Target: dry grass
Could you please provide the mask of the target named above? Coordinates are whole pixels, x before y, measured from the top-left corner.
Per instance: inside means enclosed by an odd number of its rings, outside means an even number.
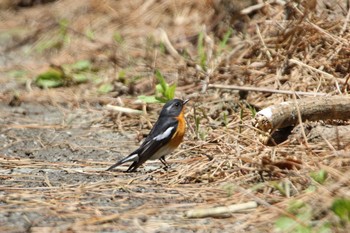
[[[170,83],[177,82],[177,97],[192,97],[186,115],[189,125],[186,139],[181,148],[167,160],[174,166],[167,172],[155,168],[159,162],[148,162],[146,168],[151,171],[129,174],[103,171],[113,162],[111,153],[106,161],[83,160],[62,162],[50,162],[37,158],[10,157],[1,154],[0,213],[9,221],[0,225],[1,232],[17,231],[12,218],[24,218],[27,225],[19,231],[44,232],[101,232],[108,231],[147,232],[192,231],[207,232],[226,231],[271,232],[274,228],[274,221],[284,214],[317,232],[324,223],[329,222],[334,232],[347,232],[330,209],[332,201],[337,197],[350,197],[349,180],[350,148],[348,140],[321,135],[322,140],[314,141],[295,134],[282,144],[272,147],[262,145],[256,137],[257,133],[251,125],[252,113],[247,104],[260,108],[292,98],[288,95],[256,92],[249,92],[246,100],[240,100],[236,91],[208,88],[208,84],[251,86],[290,91],[325,93],[329,95],[348,95],[348,83],[350,67],[350,39],[349,12],[344,1],[318,2],[316,6],[303,0],[301,4],[290,2],[283,6],[270,1],[248,19],[242,15],[241,31],[234,30],[224,49],[220,51],[219,46],[230,25],[237,24],[236,15],[215,1],[91,1],[87,3],[61,0],[50,5],[43,5],[18,11],[4,11],[1,17],[5,24],[5,29],[18,28],[3,48],[4,60],[0,72],[4,77],[11,70],[24,69],[33,77],[51,64],[60,65],[87,58],[98,68],[99,84],[91,83],[52,90],[40,90],[27,80],[25,84],[9,78],[2,79],[0,98],[9,103],[15,90],[22,102],[37,102],[60,106],[64,103],[74,110],[82,106],[96,112],[94,105],[119,101],[129,107],[142,108],[133,102],[137,95],[154,93],[154,69],[160,69]],[[143,116],[106,114],[92,123],[94,131],[112,127],[120,131],[146,133],[160,107],[149,106],[150,116]],[[261,206],[247,213],[234,214],[231,218],[190,220],[183,217],[184,211],[192,208],[228,205],[253,200]],[[60,30],[57,21],[60,17],[69,20],[68,33],[70,40],[58,48],[51,48],[40,54],[35,50]],[[285,211],[293,200],[301,200],[313,211],[309,219],[297,219],[296,214]],[[73,182],[53,182],[48,174],[62,171],[84,179]],[[328,171],[328,178],[324,184],[319,184],[310,177],[310,171]],[[103,97],[96,93],[101,82],[114,84],[114,91]],[[289,157],[301,164],[300,168],[282,169],[275,163],[288,163]],[[45,128],[41,123],[27,126],[18,119],[20,129]],[[5,119],[1,125],[1,133],[5,134],[12,126]],[[119,82],[117,73],[122,70],[131,82]],[[203,55],[198,48],[198,37],[203,34]],[[95,149],[108,151],[114,147],[103,144]],[[124,41],[117,43],[111,39],[116,32]],[[89,39],[85,30],[93,30],[95,37]],[[22,54],[27,44],[31,52],[27,57]],[[10,117],[12,113],[0,113],[3,119]],[[200,67],[200,60],[204,57],[206,67]],[[30,24],[35,24],[35,30],[26,28]],[[272,160],[269,164],[263,164],[264,158]],[[62,129],[70,130],[70,126],[63,124]],[[119,91],[126,86],[126,92]],[[309,191],[312,187],[318,191]]]

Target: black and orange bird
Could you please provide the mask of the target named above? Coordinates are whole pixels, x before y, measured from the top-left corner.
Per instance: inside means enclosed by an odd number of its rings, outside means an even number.
[[[120,165],[128,162],[132,162],[132,163],[126,172],[134,172],[141,165],[148,160],[154,160],[159,159],[167,168],[167,164],[165,160],[165,155],[167,155],[174,151],[180,144],[182,142],[185,132],[186,126],[186,122],[184,116],[184,106],[189,100],[174,99],[167,102],[163,107],[161,111],[158,119],[151,130],[149,134],[139,148],[134,151],[126,157],[107,169],[107,171],[111,170],[116,167]]]

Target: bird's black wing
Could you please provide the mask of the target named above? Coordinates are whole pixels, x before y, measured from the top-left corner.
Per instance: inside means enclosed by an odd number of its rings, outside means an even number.
[[[143,145],[147,144],[148,142],[158,135],[163,133],[164,132],[170,127],[178,123],[176,118],[160,117],[158,119],[152,128],[150,132],[142,144]]]

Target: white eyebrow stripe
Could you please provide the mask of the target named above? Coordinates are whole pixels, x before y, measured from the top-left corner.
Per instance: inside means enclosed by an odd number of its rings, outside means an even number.
[[[170,110],[172,107],[172,105],[168,106],[167,109],[166,107],[167,111],[171,111]]]
[[[153,138],[153,140],[159,141],[164,139],[168,137],[169,137],[169,136],[174,128],[175,127],[169,127],[164,133],[160,134]]]

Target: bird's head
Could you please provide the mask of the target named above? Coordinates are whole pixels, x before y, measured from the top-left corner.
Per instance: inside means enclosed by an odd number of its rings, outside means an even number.
[[[163,116],[172,117],[176,117],[182,112],[184,105],[190,100],[188,99],[184,100],[178,99],[174,99],[169,101],[163,106],[163,108],[160,114],[161,118]]]

